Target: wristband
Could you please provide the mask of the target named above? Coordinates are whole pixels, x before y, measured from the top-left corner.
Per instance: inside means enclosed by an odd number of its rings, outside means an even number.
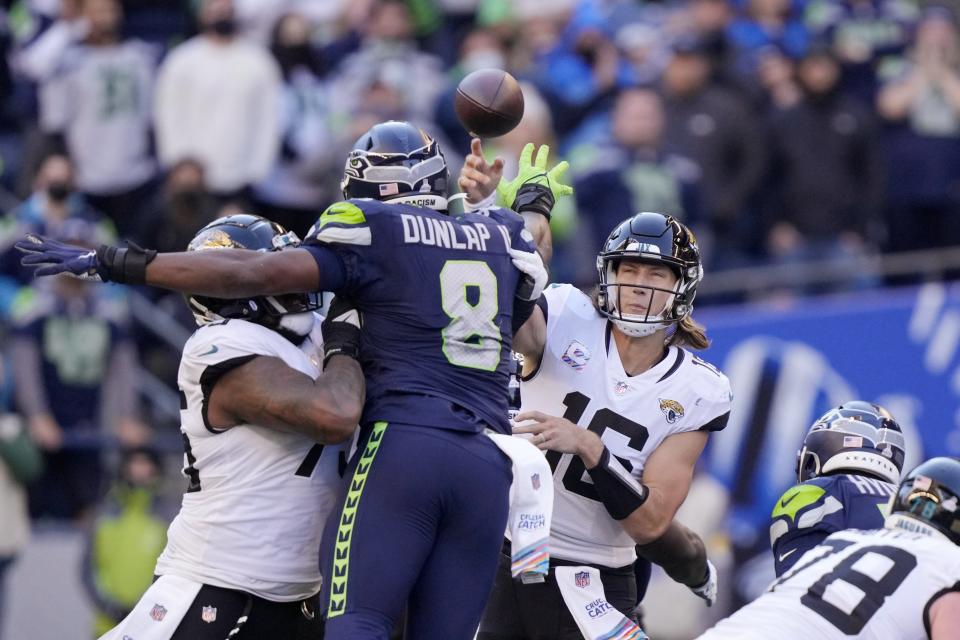
[[[597,466],[587,470],[601,499],[609,514],[616,520],[624,520],[647,500],[648,490],[646,486],[636,480],[611,454],[605,446],[600,461]]]
[[[157,251],[144,249],[132,242],[128,242],[128,248],[121,248],[102,244],[97,250],[98,265],[97,270],[102,280],[128,284],[139,285],[146,284],[146,266],[157,256]]]

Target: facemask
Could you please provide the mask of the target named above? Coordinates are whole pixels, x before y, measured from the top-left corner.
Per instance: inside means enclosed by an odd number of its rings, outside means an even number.
[[[235,34],[237,26],[236,21],[232,18],[221,18],[211,23],[208,27],[209,31],[221,36],[231,36]]]
[[[50,199],[56,202],[62,202],[68,198],[71,192],[71,188],[67,183],[55,182],[48,185],[47,190],[47,194]]]

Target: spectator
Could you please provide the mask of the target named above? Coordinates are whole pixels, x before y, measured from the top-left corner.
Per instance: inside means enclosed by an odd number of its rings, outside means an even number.
[[[42,464],[39,454],[30,441],[21,419],[9,411],[9,381],[2,361],[0,361],[0,427],[0,511],[3,515],[4,523],[0,530],[0,637],[3,630],[3,614],[6,573],[15,561],[21,549],[26,545],[29,535],[29,526],[26,497],[24,486],[31,481],[40,473]]]
[[[737,94],[724,87],[710,85],[711,64],[702,43],[696,40],[682,39],[676,43],[674,53],[666,69],[662,80],[667,121],[664,142],[665,146],[693,160],[701,170],[702,233],[699,237],[701,249],[713,264],[729,264],[740,260],[749,249],[748,243],[750,223],[748,207],[761,178],[764,162],[761,132],[756,125],[748,103]]]
[[[195,160],[187,158],[179,161],[169,170],[160,197],[148,214],[144,216],[141,227],[137,235],[140,241],[160,251],[184,251],[198,230],[214,219],[216,212],[215,204],[209,193],[203,165]]]
[[[809,42],[809,35],[804,23],[793,14],[794,7],[791,0],[746,0],[743,6],[743,13],[731,23],[728,32],[731,41],[737,50],[737,68],[740,73],[749,76],[755,72],[758,61],[757,54],[768,46],[777,46],[789,56],[797,60],[805,53]]]
[[[167,168],[184,158],[195,158],[205,165],[209,187],[222,201],[248,197],[249,187],[267,176],[276,158],[280,140],[278,108],[281,91],[279,68],[265,48],[237,37],[233,4],[231,0],[203,0],[200,16],[202,33],[174,49],[160,67],[155,106],[155,122],[160,159]]]
[[[848,273],[849,278],[840,284],[865,286],[876,282],[852,259],[866,254],[878,236],[882,220],[882,162],[877,131],[871,114],[854,99],[841,92],[839,63],[827,48],[813,49],[798,65],[798,77],[804,96],[797,105],[781,112],[774,118],[770,141],[771,163],[770,188],[773,198],[763,210],[768,213],[766,222],[768,254],[778,262],[801,263],[808,261],[830,261],[838,274]]]
[[[32,270],[20,265],[21,254],[12,247],[13,243],[29,232],[44,234],[54,234],[67,220],[82,219],[94,225],[98,242],[111,242],[115,237],[113,225],[97,212],[90,208],[83,196],[75,191],[74,170],[70,159],[60,154],[52,154],[42,161],[33,182],[33,194],[0,220],[0,317],[7,318],[14,299],[21,287],[30,284],[33,280]]]
[[[17,306],[13,336],[9,343],[11,357],[18,365],[13,371],[17,408],[27,421],[31,438],[44,452],[46,472],[30,490],[30,508],[32,517],[47,516],[60,519],[82,519],[100,498],[102,473],[101,448],[112,432],[122,444],[140,445],[150,437],[150,431],[137,418],[137,355],[126,329],[122,306],[103,295],[103,285],[66,277],[36,282]],[[64,241],[94,245],[95,230],[84,220],[69,220],[52,236]]]
[[[149,138],[155,59],[145,44],[134,40],[121,40],[120,32],[123,15],[119,0],[83,0],[81,18],[89,25],[84,40],[65,49],[53,74],[41,84],[41,126],[46,133],[64,137],[68,151],[76,164],[76,183],[91,205],[111,218],[123,236],[129,236],[144,205],[150,198],[157,166],[151,154]]]
[[[255,186],[256,211],[303,237],[326,203],[340,198],[326,189],[325,175],[336,166],[338,172],[341,159],[333,156],[335,131],[348,120],[347,114],[337,114],[337,101],[321,78],[322,70],[320,55],[312,46],[310,24],[302,14],[290,13],[281,17],[274,28],[271,49],[281,69],[284,82],[280,113],[282,138],[280,157],[267,178]]]
[[[807,4],[804,13],[806,23],[814,39],[828,44],[839,61],[843,72],[845,90],[873,106],[878,88],[878,72],[886,62],[901,56],[908,45],[919,14],[917,3],[910,0],[814,0]]]
[[[692,160],[665,149],[663,142],[666,118],[661,97],[652,89],[636,88],[623,91],[618,97],[612,115],[612,143],[603,146],[587,145],[587,149],[572,154],[576,166],[588,166],[588,170],[576,177],[575,192],[578,208],[591,230],[591,246],[594,253],[603,245],[609,231],[635,212],[650,211],[670,215],[689,224],[699,217],[698,188],[700,169]]]
[[[95,608],[93,636],[99,637],[117,625],[130,611],[151,584],[156,561],[166,544],[166,533],[170,518],[163,511],[157,495],[163,471],[159,455],[147,446],[125,450],[121,455],[117,478],[89,533],[83,566],[83,584]]]
[[[344,111],[353,112],[363,107],[363,97],[370,86],[383,85],[401,96],[404,118],[420,122],[427,121],[432,117],[436,100],[446,86],[447,81],[440,59],[419,51],[414,36],[414,26],[409,7],[404,0],[374,0],[362,33],[362,40],[359,50],[344,58],[334,79],[333,92]]]
[[[952,15],[943,8],[931,8],[926,10],[917,27],[914,45],[901,65],[902,71],[881,88],[877,102],[879,114],[891,124],[888,141],[890,168],[898,177],[889,184],[888,222],[890,229],[889,248],[895,251],[941,246],[960,245],[960,226],[957,215],[960,204],[960,49],[956,24]]]

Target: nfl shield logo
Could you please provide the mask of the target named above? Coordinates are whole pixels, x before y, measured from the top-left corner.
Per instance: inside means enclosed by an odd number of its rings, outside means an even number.
[[[582,588],[589,586],[590,582],[590,574],[584,571],[582,572],[577,572],[574,577],[576,586]]]
[[[623,395],[629,388],[627,384],[622,381],[618,381],[615,387],[615,391],[617,395]]]
[[[539,473],[534,473],[536,474],[532,474],[531,479],[532,486],[534,490],[539,490],[541,485]]]
[[[215,621],[217,616],[217,608],[210,606],[202,606],[201,619],[207,623],[211,623]]]
[[[159,622],[163,620],[167,612],[166,608],[159,604],[155,604],[149,613],[150,617],[154,620]]]

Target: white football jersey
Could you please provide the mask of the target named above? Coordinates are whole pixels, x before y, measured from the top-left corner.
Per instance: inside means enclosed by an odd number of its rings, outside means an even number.
[[[167,545],[157,562],[156,573],[177,575],[212,585],[245,591],[272,601],[295,601],[315,594],[320,589],[319,546],[324,522],[335,501],[339,459],[346,445],[322,446],[302,436],[247,424],[220,431],[209,426],[206,414],[209,395],[218,376],[260,355],[279,357],[289,366],[316,379],[320,372],[319,319],[311,337],[299,348],[273,330],[241,320],[202,327],[186,342],[178,375],[181,398],[181,430],[185,446],[185,475],[191,480],[178,515],[169,528]]]
[[[794,568],[771,585],[771,590],[700,636],[700,640],[744,640],[776,638],[780,640],[921,640],[927,638],[928,605],[945,591],[960,590],[960,548],[939,534],[931,536],[893,529],[867,531],[850,530],[834,533],[799,559]]]
[[[560,416],[597,433],[610,451],[641,481],[646,458],[670,435],[695,430],[719,430],[725,427],[730,408],[731,393],[728,379],[714,367],[681,348],[670,347],[665,359],[637,377],[625,374],[607,319],[599,314],[589,297],[571,285],[553,285],[545,290],[547,325],[546,344],[539,368],[521,385],[521,410]],[[549,452],[547,456],[554,471],[555,498],[550,545],[551,555],[566,560],[616,567],[626,566],[636,560],[634,542],[601,503],[579,456]]]

